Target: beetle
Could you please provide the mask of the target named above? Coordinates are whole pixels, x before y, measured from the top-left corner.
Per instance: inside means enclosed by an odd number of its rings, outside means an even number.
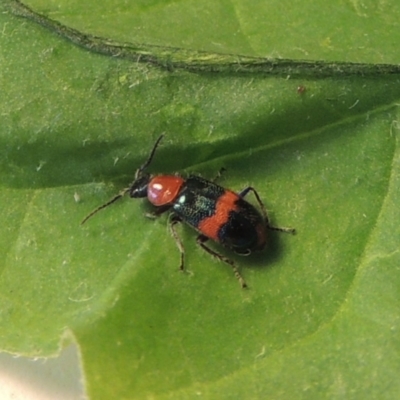
[[[163,133],[156,141],[146,161],[136,171],[134,180],[129,187],[124,189],[110,200],[97,208],[84,218],[81,224],[83,224],[97,212],[112,204],[127,194],[132,198],[146,198],[155,207],[155,211],[147,216],[156,217],[168,211],[171,211],[170,224],[170,229],[180,252],[180,269],[184,271],[184,248],[175,228],[178,223],[183,222],[195,229],[199,234],[196,241],[200,247],[213,256],[231,266],[243,289],[248,286],[232,260],[218,253],[206,244],[209,239],[240,255],[248,255],[265,247],[267,239],[267,229],[290,233],[295,233],[295,229],[276,227],[271,225],[264,205],[257,191],[250,185],[238,193],[218,185],[215,181],[221,174],[223,169],[213,181],[195,175],[189,175],[186,179],[179,175],[154,175],[145,171],[152,161],[157,148],[164,136]],[[259,211],[243,198],[251,192],[253,193],[261,211]]]

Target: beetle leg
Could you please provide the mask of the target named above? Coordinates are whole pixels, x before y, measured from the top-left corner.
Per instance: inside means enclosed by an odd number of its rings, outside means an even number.
[[[296,233],[296,229],[294,228],[282,227],[278,227],[270,225],[269,221],[268,220],[267,227],[268,229],[277,231],[287,233],[294,234]]]
[[[155,211],[147,213],[145,213],[145,216],[149,218],[154,219],[158,217],[162,214],[169,210],[170,208],[170,206],[168,204],[167,206],[163,206],[157,207],[157,209]]]
[[[222,175],[226,170],[224,167],[221,167],[217,174],[212,181],[213,182],[215,183]]]
[[[265,221],[268,229],[287,233],[292,233],[292,234],[296,233],[294,228],[280,227],[276,227],[271,225],[269,218],[264,205],[260,197],[257,192],[253,187],[249,186],[250,187],[247,187],[238,194],[240,197],[244,198],[250,191],[253,192],[260,207]]]
[[[232,260],[216,252],[206,245],[205,243],[208,239],[207,237],[203,235],[199,235],[196,241],[199,246],[207,252],[218,259],[230,265],[233,270],[234,274],[239,281],[240,284],[242,288],[246,288],[247,286],[246,282],[245,281],[239,272],[236,266]]]
[[[179,267],[181,271],[184,271],[184,249],[183,245],[175,228],[176,225],[181,222],[181,220],[178,216],[171,214],[169,228],[170,226],[170,231],[175,240],[175,241],[180,253],[180,267]]]
[[[237,194],[243,198],[251,191],[253,192],[260,207],[264,218],[267,223],[269,224],[269,219],[264,205],[260,197],[257,192],[253,187],[249,186],[250,187],[247,187]]]

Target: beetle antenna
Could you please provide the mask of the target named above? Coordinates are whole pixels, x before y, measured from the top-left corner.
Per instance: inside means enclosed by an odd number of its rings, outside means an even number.
[[[82,225],[90,218],[98,212],[112,204],[121,198],[127,193],[131,191],[131,187],[124,189],[110,200],[104,204],[98,207],[89,214],[82,220],[81,225]],[[135,174],[135,181],[141,176],[143,172],[148,166],[151,162],[154,156],[156,150],[160,142],[164,136],[164,134],[161,134],[155,143],[146,162],[139,167]]]
[[[148,167],[152,160],[156,150],[160,142],[163,138],[164,137],[164,133],[159,136],[159,137],[156,141],[150,154],[148,158],[144,164],[139,167],[135,174],[135,180],[139,177],[140,177],[143,171]]]
[[[107,207],[115,202],[121,198],[127,193],[129,192],[130,188],[127,188],[122,191],[107,202],[104,204],[98,207],[89,214],[82,220],[81,225],[82,225],[90,218],[98,212],[103,209]]]

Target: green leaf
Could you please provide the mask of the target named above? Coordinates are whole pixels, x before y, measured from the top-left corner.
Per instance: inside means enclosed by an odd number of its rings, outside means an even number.
[[[72,339],[80,348],[88,393],[93,399],[188,398],[316,398],[398,398],[400,391],[397,374],[400,366],[399,316],[400,270],[398,243],[399,233],[400,168],[398,110],[400,87],[398,75],[355,76],[344,73],[322,79],[303,75],[279,77],[256,72],[193,73],[180,69],[170,71],[150,64],[96,54],[79,47],[28,20],[15,17],[9,11],[13,1],[0,3],[0,80],[1,84],[0,165],[0,249],[2,254],[0,288],[0,349],[27,356],[51,356]],[[95,3],[30,1],[30,7],[78,31],[120,42],[176,47],[180,62],[191,64],[184,49],[248,56],[278,55],[285,58],[334,61],[400,63],[394,27],[400,17],[399,6],[394,0],[378,7],[375,2],[294,4],[290,2],[175,2]],[[274,225],[296,227],[296,237],[271,231],[267,251],[244,258],[214,247],[235,260],[250,289],[242,291],[230,268],[201,251],[195,244],[196,233],[186,226],[178,227],[186,253],[186,273],[179,273],[179,253],[168,229],[167,216],[153,221],[143,215],[151,209],[144,201],[123,199],[96,215],[83,226],[79,223],[88,213],[127,186],[162,131],[166,134],[149,169],[156,173],[197,173],[211,179],[222,166],[228,169],[219,182],[237,191],[254,185],[266,205]]]

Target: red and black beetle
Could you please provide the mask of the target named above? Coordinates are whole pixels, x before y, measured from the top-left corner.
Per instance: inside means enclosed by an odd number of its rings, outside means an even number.
[[[210,248],[205,243],[209,238],[240,255],[248,255],[254,251],[262,250],[266,243],[266,230],[270,229],[285,232],[294,233],[295,229],[287,228],[280,228],[271,226],[264,206],[256,190],[250,186],[238,193],[226,189],[212,181],[193,175],[185,179],[178,175],[151,175],[145,171],[151,162],[158,146],[164,135],[161,135],[155,143],[147,160],[135,173],[135,179],[129,187],[123,190],[113,198],[93,211],[83,220],[82,224],[100,210],[112,204],[126,194],[133,198],[146,198],[157,208],[150,216],[158,216],[167,211],[171,211],[170,225],[172,234],[176,240],[181,256],[180,270],[184,270],[184,251],[182,243],[175,229],[175,225],[180,222],[185,222],[199,232],[197,243],[210,254],[230,265],[243,288],[247,286],[233,261]],[[244,198],[249,192],[253,192],[260,207],[261,213],[251,204],[247,202]]]

